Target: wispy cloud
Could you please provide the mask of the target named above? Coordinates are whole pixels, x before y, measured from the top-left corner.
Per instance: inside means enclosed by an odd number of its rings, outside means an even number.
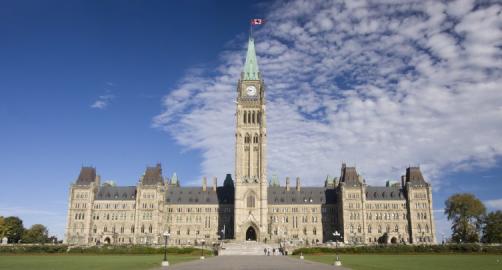
[[[103,109],[107,108],[110,103],[115,97],[114,95],[110,94],[105,94],[107,95],[102,95],[98,97],[98,98],[91,106],[91,108],[99,109]]]
[[[497,210],[502,210],[502,198],[499,199],[489,200],[484,201],[485,205],[489,207],[490,208]]]
[[[326,174],[337,175],[342,161],[357,165],[369,183],[381,183],[386,179],[397,179],[409,164],[420,164],[425,174],[439,187],[441,172],[470,169],[474,166],[489,167],[495,165],[495,158],[502,153],[502,90],[502,54],[501,5],[487,3],[476,7],[470,0],[444,3],[437,1],[378,2],[366,1],[299,1],[277,2],[268,10],[267,25],[255,32],[260,67],[267,86],[268,175],[301,176],[307,184],[319,185]],[[221,52],[221,63],[215,71],[201,68],[187,74],[163,99],[164,111],[153,119],[155,126],[163,128],[184,147],[202,151],[202,174],[219,176],[234,170],[234,122],[236,86],[243,64],[245,47]]]

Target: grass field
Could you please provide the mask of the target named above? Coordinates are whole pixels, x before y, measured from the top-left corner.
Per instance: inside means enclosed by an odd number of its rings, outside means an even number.
[[[493,269],[502,270],[502,255],[415,255],[366,255],[353,255],[343,254],[339,257],[343,265],[354,270],[400,270],[404,269],[409,270],[452,270],[489,270]],[[332,255],[308,255],[304,259],[325,263],[332,264],[335,257]]]
[[[125,270],[145,270],[159,267],[163,257],[162,255],[0,255],[0,269],[3,270],[73,270],[112,270],[116,269]],[[200,258],[198,256],[188,255],[174,255],[168,257],[168,261],[173,264]]]

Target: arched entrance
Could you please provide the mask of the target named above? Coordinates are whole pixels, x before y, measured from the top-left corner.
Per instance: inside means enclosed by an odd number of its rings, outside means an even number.
[[[391,243],[394,244],[398,243],[397,242],[397,238],[396,237],[392,237],[391,239]]]
[[[111,242],[110,238],[108,237],[107,236],[104,240],[105,245],[106,244],[110,244]]]
[[[256,232],[254,228],[250,226],[247,230],[246,233],[246,240],[251,241],[256,241],[257,239],[257,237]]]

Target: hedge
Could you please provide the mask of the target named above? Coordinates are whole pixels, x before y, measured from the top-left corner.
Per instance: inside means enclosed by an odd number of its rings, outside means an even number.
[[[25,245],[14,245],[0,246],[0,254],[52,254],[56,253],[63,254],[67,253],[70,254],[141,254],[164,254],[164,248],[138,245],[117,246],[105,245],[101,246],[79,247],[73,247],[66,245]],[[181,248],[179,247],[167,247],[168,254],[199,255],[201,252],[200,248],[190,247]],[[205,250],[204,253],[210,256],[213,252],[210,250]]]
[[[361,253],[362,254],[374,253],[383,254],[397,254],[401,253],[405,254],[410,253],[470,253],[493,254],[502,254],[502,246],[495,246],[475,244],[448,244],[446,245],[384,245],[366,246],[344,247],[340,247],[336,249],[332,247],[322,247],[300,248],[293,251],[293,255],[306,254],[332,254],[336,253],[355,254]]]

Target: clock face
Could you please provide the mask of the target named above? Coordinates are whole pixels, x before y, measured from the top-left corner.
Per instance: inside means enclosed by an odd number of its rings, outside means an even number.
[[[249,86],[246,88],[246,92],[248,96],[255,96],[257,91],[255,86]]]

